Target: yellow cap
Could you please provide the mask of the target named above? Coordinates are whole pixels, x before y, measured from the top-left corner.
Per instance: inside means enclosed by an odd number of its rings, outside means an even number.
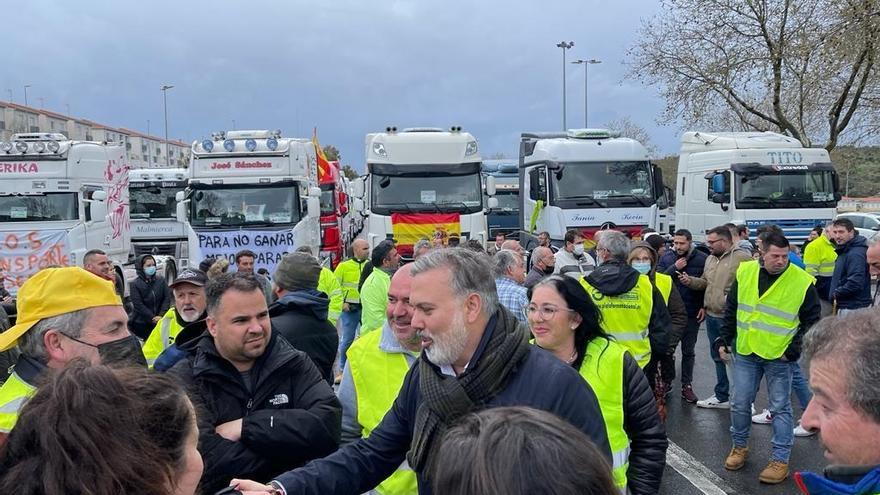
[[[117,294],[113,283],[78,267],[45,268],[31,276],[20,288],[17,295],[17,312],[16,325],[0,335],[0,351],[4,351],[16,345],[19,338],[40,320],[88,308],[103,306],[121,306],[122,302]]]

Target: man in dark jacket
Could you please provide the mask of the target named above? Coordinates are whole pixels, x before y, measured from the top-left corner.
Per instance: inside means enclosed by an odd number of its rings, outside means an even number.
[[[836,244],[837,257],[829,291],[830,298],[836,306],[839,314],[871,306],[870,278],[866,255],[867,251],[867,241],[864,237],[857,233],[851,220],[846,218],[838,218],[832,222],[832,235]]]
[[[671,276],[678,291],[684,303],[687,314],[687,324],[681,339],[681,380],[682,388],[681,395],[688,403],[697,403],[697,397],[692,388],[693,374],[695,359],[695,346],[697,341],[699,326],[705,316],[702,311],[705,291],[694,289],[681,283],[677,273],[685,273],[690,277],[698,278],[702,276],[707,257],[705,253],[693,247],[691,232],[685,229],[680,229],[674,233],[673,242],[673,249],[668,251],[663,255],[658,263],[658,271]]]
[[[321,267],[313,256],[302,252],[286,254],[278,266],[274,275],[273,290],[278,300],[269,307],[272,327],[297,349],[306,353],[318,368],[325,380],[332,385],[333,381],[333,366],[336,356],[339,338],[335,328],[328,320],[329,299],[326,294],[317,290]]]
[[[301,465],[313,458],[327,455],[336,449],[339,443],[341,408],[332,390],[306,355],[295,349],[282,337],[272,331],[261,283],[252,274],[228,273],[210,281],[207,287],[208,316],[207,321],[208,334],[197,340],[196,348],[170,370],[186,384],[193,400],[199,409],[199,449],[205,464],[201,488],[206,493],[214,493],[236,476],[269,477]]]
[[[478,408],[521,405],[552,412],[582,430],[609,459],[610,451],[603,418],[593,391],[576,371],[548,352],[527,343],[524,329],[511,314],[497,303],[497,295],[487,257],[464,248],[435,249],[414,262],[410,303],[413,307],[412,325],[421,335],[423,351],[419,361],[409,370],[395,402],[380,424],[365,438],[344,447],[335,454],[278,477],[272,483],[287,494],[360,494],[373,488],[398,468],[405,458],[417,474],[420,494],[429,493],[430,466],[442,435],[461,416]],[[233,480],[240,490],[272,490],[273,486],[242,480]]]
[[[171,291],[164,278],[156,274],[156,262],[152,255],[146,254],[138,257],[135,262],[137,277],[130,285],[130,296],[133,310],[128,322],[129,330],[142,340],[147,339],[151,330],[167,311],[171,304]]]

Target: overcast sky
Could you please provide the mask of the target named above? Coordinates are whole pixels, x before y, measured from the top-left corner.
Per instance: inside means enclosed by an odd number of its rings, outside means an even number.
[[[593,128],[625,115],[646,128],[662,154],[677,152],[678,127],[659,127],[655,121],[664,106],[656,91],[625,79],[624,59],[642,21],[656,14],[656,0],[430,1],[343,0],[218,2],[186,1],[105,1],[53,2],[33,0],[8,6],[0,37],[5,48],[0,77],[0,99],[8,99],[10,88],[16,102],[23,103],[23,86],[29,84],[29,103],[63,113],[69,108],[72,115],[115,126],[147,131],[163,134],[162,83],[176,86],[168,92],[169,136],[189,142],[209,136],[212,131],[232,128],[233,118],[238,129],[280,128],[286,136],[309,136],[316,125],[321,143],[337,145],[345,163],[363,170],[365,133],[396,127],[460,125],[477,137],[484,157],[500,152],[516,158],[520,131],[558,131],[562,125],[562,64],[559,40],[575,41],[567,59],[596,58],[604,63],[590,66],[590,123]],[[568,127],[583,126],[583,66],[568,64]]]

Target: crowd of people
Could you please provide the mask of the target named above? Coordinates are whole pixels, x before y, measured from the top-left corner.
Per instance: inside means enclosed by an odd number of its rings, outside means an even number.
[[[124,304],[112,266],[101,251],[88,252],[79,266],[41,269],[22,285],[15,299],[15,325],[0,317],[0,359],[12,370],[0,388],[0,485],[5,493],[42,494],[191,493],[298,494],[480,494],[485,493],[658,494],[667,460],[666,407],[677,377],[682,401],[695,407],[730,410],[730,450],[722,466],[736,472],[755,456],[766,462],[759,481],[776,485],[791,477],[804,493],[876,493],[880,486],[880,316],[875,309],[871,278],[880,274],[880,243],[858,235],[849,219],[839,219],[817,230],[803,246],[794,246],[774,224],[752,229],[730,224],[708,229],[703,246],[686,230],[676,230],[671,240],[647,230],[640,241],[614,230],[599,231],[589,242],[579,230],[568,231],[559,247],[543,231],[527,253],[519,241],[500,235],[487,247],[439,235],[412,245],[412,262],[403,264],[399,246],[389,239],[372,247],[360,239],[334,271],[322,266],[308,246],[285,255],[273,272],[254,272],[255,253],[241,250],[233,259],[207,260],[167,281],[156,274],[156,258],[139,256],[129,304]],[[823,473],[791,472],[790,456],[794,438],[818,433],[831,464]],[[716,373],[713,395],[700,400],[693,388],[696,360],[712,359]],[[772,424],[772,445],[749,447],[752,424]],[[767,408],[756,412],[755,401],[762,383],[767,389]],[[696,348],[704,324],[710,348]],[[792,394],[804,413],[796,422]],[[558,469],[573,462],[577,470]]]

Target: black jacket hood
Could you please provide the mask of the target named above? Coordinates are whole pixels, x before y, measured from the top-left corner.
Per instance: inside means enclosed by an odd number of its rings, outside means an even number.
[[[144,272],[143,267],[144,263],[147,258],[151,259],[155,262],[155,258],[150,254],[142,254],[136,258],[134,265],[136,272],[137,276],[143,280],[152,281],[156,277],[148,277]]]
[[[610,261],[604,263],[591,272],[585,279],[594,287],[606,295],[612,296],[625,293],[633,289],[637,283],[640,273],[624,262]]]
[[[329,299],[327,295],[320,291],[309,289],[289,292],[272,304],[269,308],[269,314],[271,318],[288,311],[296,311],[308,313],[318,320],[327,320],[329,308]]]

